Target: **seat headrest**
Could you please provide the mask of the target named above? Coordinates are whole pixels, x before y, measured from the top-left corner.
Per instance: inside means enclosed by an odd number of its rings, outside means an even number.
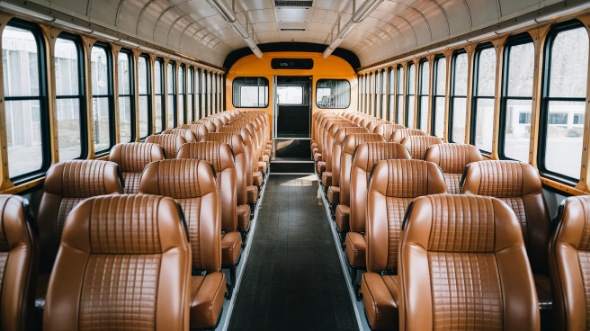
[[[215,173],[210,163],[204,160],[186,159],[173,159],[154,162],[148,165],[145,169],[142,175],[139,187],[139,192],[147,194],[154,194],[168,196],[177,199],[199,198],[216,190]]]
[[[426,152],[430,145],[437,144],[442,144],[443,140],[439,137],[422,135],[423,136],[408,136],[402,139],[401,143],[410,151],[412,158],[417,159],[424,159]]]
[[[529,164],[516,161],[498,160],[488,160],[470,163],[466,168],[466,171],[462,181],[462,193],[468,193],[501,198],[520,197],[531,194],[542,194],[542,186],[539,174],[535,168]]]
[[[180,136],[184,138],[186,142],[196,142],[197,138],[194,132],[191,130],[186,129],[182,128],[175,128],[171,129],[167,129],[162,132],[162,134],[171,134]]]
[[[179,207],[173,199],[160,196],[139,194],[141,195],[124,195],[102,196],[86,199],[73,209],[66,220],[63,231],[62,244],[84,251],[96,254],[160,254],[179,245],[178,243],[187,238],[186,229]]]
[[[370,173],[376,163],[382,160],[393,159],[411,159],[411,156],[406,147],[398,143],[380,142],[373,142],[369,143],[359,144],[354,154],[353,167],[358,167],[368,173]]]
[[[206,141],[204,142],[186,143],[179,149],[177,157],[179,159],[198,159],[207,161],[212,165],[216,173],[219,173],[226,169],[235,167],[234,156],[230,146],[228,144],[217,142]]]
[[[195,141],[200,141],[208,132],[208,130],[206,126],[202,124],[185,124],[181,125],[181,129],[186,129],[190,130],[194,133],[197,140]]]
[[[446,193],[446,186],[442,172],[438,166],[433,163],[420,160],[413,160],[394,159],[379,161],[375,166],[371,175],[369,187],[369,191],[376,191],[388,197],[403,198],[413,198],[424,195],[431,194]]]
[[[590,251],[590,196],[586,195],[584,196],[572,196],[565,199],[560,205],[558,218],[561,222],[561,226],[559,234],[556,238],[561,243],[570,245],[578,250],[586,251]]]
[[[152,135],[147,137],[145,141],[149,143],[154,143],[159,144],[163,148],[165,153],[165,157],[170,159],[175,158],[178,150],[182,144],[186,143],[186,139],[180,135],[170,134],[160,134],[156,135]]]
[[[27,224],[28,210],[28,200],[19,196],[13,195],[0,195],[0,208],[1,212],[0,221],[0,252],[9,252],[18,246],[22,244],[30,245],[32,240],[30,231]]]
[[[363,143],[374,142],[385,142],[384,137],[378,134],[368,133],[355,133],[347,135],[342,144],[342,153],[350,154],[350,155],[354,154],[357,146]]]
[[[93,196],[116,193],[123,193],[123,181],[120,169],[116,163],[110,161],[96,160],[70,160],[56,163],[47,171],[43,189],[45,192],[65,197],[80,198],[87,198]]]
[[[427,135],[427,133],[421,130],[417,129],[398,129],[393,132],[389,140],[389,141],[394,142],[401,143],[402,139],[408,136],[416,136]]]
[[[219,142],[224,143],[230,145],[234,155],[237,157],[239,155],[245,153],[245,145],[243,139],[240,135],[236,133],[222,132],[215,132],[213,133],[209,133],[205,135],[201,141],[206,141]]]
[[[425,160],[438,164],[445,173],[462,173],[467,165],[472,162],[481,161],[483,158],[478,148],[474,145],[455,143],[442,143],[440,144],[435,144],[430,146],[425,155]]]
[[[428,251],[472,253],[490,253],[524,244],[520,225],[514,212],[509,206],[497,198],[471,195],[455,195],[440,194],[418,197],[412,202],[407,210],[402,227],[404,231],[408,232],[409,241],[416,243]]]
[[[232,125],[220,128],[217,132],[220,133],[230,133],[237,134],[242,138],[244,146],[248,146],[252,144],[252,133],[245,127],[247,126],[238,126],[236,126]]]
[[[347,135],[358,133],[364,133],[368,134],[370,133],[366,128],[362,127],[339,127],[335,135],[334,142],[334,143],[339,145],[342,144]]]
[[[129,172],[138,173],[142,172],[146,165],[152,162],[164,159],[164,152],[162,148],[159,144],[151,143],[133,142],[131,143],[117,144],[112,148],[109,156],[109,160],[118,164],[123,172]]]

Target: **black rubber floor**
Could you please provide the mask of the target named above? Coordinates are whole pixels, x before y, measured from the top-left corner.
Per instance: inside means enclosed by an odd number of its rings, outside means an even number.
[[[307,176],[270,176],[266,188],[257,221],[257,227],[250,254],[236,300],[228,330],[358,330],[357,324],[329,225],[321,199],[318,195],[318,183],[314,174]]]

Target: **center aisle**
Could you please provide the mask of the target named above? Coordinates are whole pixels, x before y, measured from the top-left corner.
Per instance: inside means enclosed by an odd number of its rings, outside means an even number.
[[[358,330],[354,312],[351,304],[344,277],[322,201],[318,194],[318,183],[316,175],[277,175],[269,177],[257,220],[258,224],[248,260],[236,299],[228,330]]]

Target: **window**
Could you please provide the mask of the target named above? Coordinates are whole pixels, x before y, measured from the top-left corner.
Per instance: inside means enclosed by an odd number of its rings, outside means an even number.
[[[56,103],[56,111],[58,130],[59,161],[86,157],[86,134],[87,130],[86,117],[86,105],[85,90],[83,76],[83,67],[81,41],[78,37],[63,33],[57,39],[55,45],[55,57],[54,61],[55,69]]]
[[[371,113],[373,117],[378,117],[379,115],[380,104],[379,106],[380,99],[380,85],[379,87],[380,79],[380,72],[376,71],[373,76],[373,104],[372,111]]]
[[[211,86],[210,90],[211,100],[211,104],[212,114],[214,114],[218,112],[216,96],[217,92],[217,77],[218,77],[216,73],[211,73]]]
[[[187,90],[187,121],[188,123],[192,123],[195,119],[194,96],[194,69],[195,68],[191,67],[188,69]]]
[[[388,100],[388,115],[387,120],[390,121],[394,121],[394,111],[395,97],[394,93],[395,81],[394,70],[393,68],[389,68],[389,82],[388,91],[389,95]]]
[[[430,88],[429,86],[430,74],[430,66],[428,60],[424,59],[420,63],[420,68],[419,66],[420,74],[419,88],[418,93],[419,93],[418,98],[419,105],[418,106],[418,120],[419,118],[418,128],[426,132],[428,131],[428,100]]]
[[[2,39],[4,92],[5,102],[6,133],[8,148],[8,168],[9,176],[14,179],[22,178],[27,175],[40,174],[48,167],[50,159],[47,146],[43,144],[49,142],[47,126],[47,100],[44,62],[45,58],[41,32],[36,26],[17,20],[12,20],[4,29]]]
[[[364,110],[363,100],[364,94],[364,76],[362,75],[361,74],[358,78],[358,111],[362,113]]]
[[[154,67],[154,83],[155,105],[154,109],[155,113],[155,132],[159,133],[163,131],[165,126],[165,113],[164,92],[163,88],[164,86],[164,82],[163,59],[156,59]]]
[[[303,88],[300,86],[278,86],[277,89],[278,104],[283,105],[303,105]]]
[[[95,154],[100,154],[108,151],[114,143],[114,134],[112,126],[113,99],[112,78],[112,63],[110,50],[106,44],[98,43],[93,46],[91,54],[92,92],[93,111],[94,145]]]
[[[583,147],[583,126],[573,125],[574,115],[584,116],[585,110],[588,67],[588,49],[589,45],[587,31],[581,23],[574,21],[556,26],[550,31],[545,49],[542,107],[542,116],[540,140],[539,166],[541,170],[573,180],[578,180],[580,176],[581,162]]]
[[[398,124],[402,124],[403,120],[402,111],[404,109],[403,106],[404,95],[403,94],[404,88],[403,79],[404,73],[404,69],[402,65],[398,65],[397,70],[397,78],[396,82],[397,88],[396,87],[397,92],[396,97],[396,119],[395,123]]]
[[[492,148],[493,130],[495,101],[496,69],[497,58],[495,49],[492,44],[487,43],[478,47],[475,53],[474,91],[472,99],[472,122],[471,143],[478,147],[483,152],[491,154]]]
[[[523,161],[529,161],[530,136],[532,103],[535,52],[532,38],[527,34],[512,36],[507,40],[504,55],[504,78],[502,92],[500,119],[500,133],[499,150],[501,158],[508,158]]]
[[[379,118],[384,119],[386,119],[387,113],[387,92],[388,94],[387,87],[387,71],[382,69],[381,74],[381,96],[380,113]]]
[[[210,87],[209,72],[205,71],[203,71],[203,99],[204,103],[203,103],[205,111],[205,116],[207,116],[211,115],[210,108],[210,104],[209,93]]]
[[[316,94],[316,103],[319,108],[323,108],[340,109],[349,107],[350,103],[350,84],[347,80],[325,79],[321,79],[317,81]]]
[[[433,119],[431,120],[432,124],[432,131],[434,135],[444,139],[444,132],[445,111],[446,103],[446,57],[438,55],[440,56],[435,57],[434,66],[433,70],[434,74],[433,78],[434,82],[433,87],[432,113]]]
[[[451,113],[449,126],[451,142],[465,143],[465,130],[467,106],[466,99],[467,99],[468,59],[467,54],[463,51],[459,51],[454,54],[451,65],[452,79],[450,106]]]
[[[134,140],[133,128],[134,126],[134,96],[133,98],[134,91],[133,82],[134,78],[133,67],[133,57],[131,52],[126,50],[121,50],[118,56],[118,78],[119,100],[119,126],[120,142],[123,143],[129,142]]]
[[[178,69],[178,80],[177,84],[178,88],[178,104],[177,108],[178,112],[178,116],[177,120],[179,125],[185,123],[186,105],[186,81],[185,77],[186,73],[186,68],[184,64],[181,64]]]
[[[233,82],[233,93],[232,100],[234,107],[241,108],[266,108],[268,105],[268,95],[269,83],[267,79],[263,77],[236,77]]]
[[[202,72],[200,68],[196,70],[195,79],[196,97],[195,101],[196,111],[196,116],[195,120],[205,117],[204,116],[203,100],[202,95]]]
[[[138,98],[139,134],[142,139],[151,134],[151,96],[150,81],[149,58],[146,54],[139,56],[138,63],[138,90],[139,94]]]
[[[367,103],[368,97],[368,91],[369,87],[368,80],[369,76],[366,73],[363,77],[363,101],[362,99],[363,104],[363,108],[362,113],[367,113],[368,111],[368,101]]]
[[[415,83],[415,66],[412,62],[408,66],[407,78],[406,93],[407,100],[406,103],[406,116],[405,125],[409,128],[415,128],[414,119],[414,109],[415,99],[414,95]]]
[[[374,86],[374,82],[373,73],[368,74],[368,78],[367,103],[367,108],[366,113],[368,114],[372,114],[374,107],[373,109],[374,103],[373,105],[374,98],[373,100]]]
[[[175,128],[177,121],[177,116],[176,83],[176,79],[175,62],[168,62],[167,67],[167,128]]]

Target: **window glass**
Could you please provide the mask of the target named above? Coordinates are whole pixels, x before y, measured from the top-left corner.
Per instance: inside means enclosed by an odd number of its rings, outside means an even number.
[[[420,67],[419,104],[419,124],[418,128],[424,131],[427,131],[428,123],[428,104],[429,88],[430,70],[429,61],[423,61],[420,63]]]
[[[139,103],[138,107],[139,125],[139,134],[142,139],[148,136],[151,132],[150,125],[151,112],[150,107],[151,102],[150,97],[150,85],[149,62],[147,56],[143,55],[138,58],[138,90],[139,94],[138,99]]]
[[[278,104],[285,105],[303,105],[303,88],[300,86],[279,86],[277,88]]]
[[[233,93],[232,100],[234,107],[241,108],[264,108],[268,106],[268,92],[269,84],[267,79],[263,77],[236,77],[233,82]]]
[[[188,69],[187,88],[187,122],[191,124],[194,120],[194,69],[195,68],[191,67]]]
[[[579,122],[584,115],[586,106],[586,87],[588,67],[588,35],[586,29],[580,24],[560,29],[557,29],[550,34],[545,56],[549,67],[548,74],[543,81],[549,84],[548,92],[544,99],[544,113],[546,126],[543,131],[544,147],[544,158],[541,163],[544,169],[559,175],[563,175],[576,180],[580,178],[581,161],[583,148],[583,125],[573,123],[576,114]]]
[[[319,79],[317,83],[316,92],[316,102],[319,108],[335,108],[339,109],[346,108],[350,105],[350,83],[346,80]]]
[[[466,99],[467,93],[467,80],[468,76],[467,55],[466,53],[457,53],[453,59],[453,87],[451,95],[451,105],[452,113],[450,126],[451,132],[451,141],[463,143],[465,142],[465,135],[466,115],[467,103]]]
[[[178,124],[185,124],[186,102],[185,73],[186,73],[184,64],[178,67]]]
[[[81,105],[85,103],[82,85],[81,66],[82,65],[80,59],[81,49],[77,40],[69,37],[60,37],[56,39],[55,48],[55,56],[54,60],[55,72],[56,100],[56,110],[58,129],[59,161],[68,160],[82,157],[83,149],[82,143],[85,114],[85,110]]]
[[[494,103],[496,76],[496,50],[491,46],[476,50],[476,69],[475,77],[477,77],[476,86],[477,87],[473,97],[473,116],[475,117],[473,131],[473,143],[484,152],[491,153],[492,149],[494,114]]]
[[[380,109],[380,113],[379,118],[384,119],[386,119],[387,115],[387,83],[388,79],[387,78],[387,71],[383,70],[381,72],[381,96]]]
[[[403,83],[404,69],[401,65],[397,67],[397,80],[396,82],[397,86],[396,91],[397,89],[396,100],[396,119],[395,123],[398,124],[402,124],[403,122],[403,116],[402,112],[403,108],[403,104],[404,94],[403,96],[404,87]]]
[[[434,81],[435,79],[433,95],[433,106],[434,108],[432,112],[434,116],[433,126],[435,135],[443,139],[444,131],[445,110],[446,104],[446,61],[445,57],[437,57],[434,63]]]
[[[111,135],[111,115],[112,95],[111,67],[109,58],[110,52],[106,46],[100,45],[96,45],[92,47],[91,58],[92,88],[92,109],[94,136],[94,149],[96,154],[107,151],[112,146]]]
[[[118,60],[118,77],[119,99],[119,126],[120,142],[123,143],[129,142],[133,140],[132,128],[133,98],[133,72],[132,57],[131,53],[123,52],[123,51],[119,53]]]
[[[388,91],[389,95],[388,100],[389,104],[388,105],[388,115],[387,120],[390,121],[394,121],[394,111],[395,97],[394,93],[395,81],[394,71],[392,67],[389,70],[389,82]]]
[[[158,133],[162,132],[164,128],[164,118],[165,111],[164,104],[163,81],[163,61],[160,59],[156,59],[154,67],[154,82],[155,104],[155,132]]]
[[[527,162],[529,158],[532,103],[534,64],[534,46],[531,38],[528,35],[525,43],[518,43],[510,46],[510,39],[508,45],[505,49],[505,61],[506,65],[504,69],[507,71],[507,78],[503,84],[507,84],[504,90],[501,115],[504,121],[503,136],[503,141],[501,142],[500,153],[503,158],[509,158]]]
[[[175,65],[173,62],[169,62],[167,66],[167,111],[168,109],[167,116],[167,128],[174,128],[176,124],[176,119],[177,107],[175,95],[176,93],[176,76]]]
[[[35,34],[39,32],[26,28],[9,25],[3,30],[2,41],[3,62],[4,68],[3,75],[4,83],[6,130],[8,149],[8,166],[9,176],[13,178],[41,170],[46,162],[44,158],[44,150],[42,134],[41,112],[46,110],[44,105],[46,101],[42,84],[40,68],[41,49]]]
[[[415,98],[414,94],[415,84],[415,66],[412,62],[408,66],[406,91],[407,95],[406,112],[406,126],[409,128],[414,128],[414,110]]]

